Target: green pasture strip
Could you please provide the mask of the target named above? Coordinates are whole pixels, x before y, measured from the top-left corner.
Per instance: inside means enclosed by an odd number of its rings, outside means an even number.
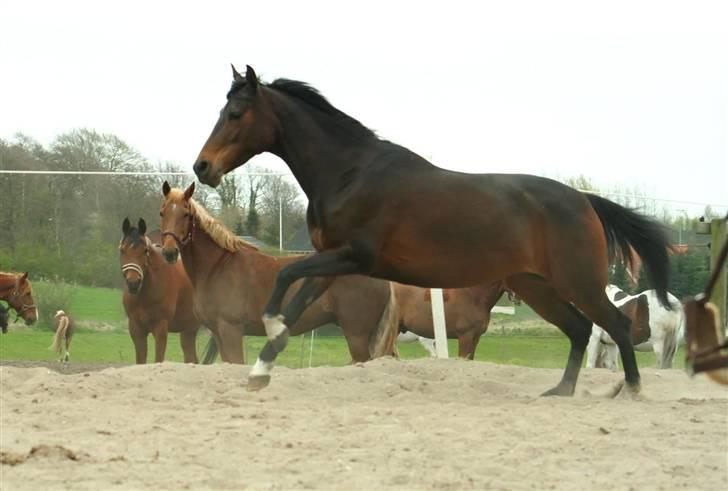
[[[490,334],[483,337],[476,352],[476,360],[495,363],[544,368],[563,368],[568,354],[569,344],[565,336],[499,335]],[[135,363],[135,352],[130,338],[126,332],[100,332],[81,330],[74,336],[71,348],[72,361],[83,363]],[[0,360],[56,360],[56,355],[47,349],[52,340],[52,334],[46,331],[28,329],[13,331],[0,337]],[[329,337],[317,336],[315,342],[311,366],[343,366],[351,361],[345,340],[340,337]],[[300,336],[291,338],[288,347],[277,359],[279,365],[295,368],[309,366],[310,334],[302,342]],[[403,360],[428,356],[418,343],[400,344],[398,349]],[[169,334],[166,359],[170,361],[183,361],[178,334]],[[265,340],[261,337],[246,337],[247,363],[253,363]],[[654,353],[636,353],[640,367],[655,367]],[[198,358],[202,354],[208,337],[202,334],[198,338]],[[675,368],[682,368],[684,364],[684,351],[681,347],[675,361]],[[153,362],[154,342],[150,335],[148,343],[148,360]],[[452,357],[457,354],[457,340],[449,340],[449,352]]]
[[[122,304],[122,290],[109,288],[99,288],[78,286],[75,290],[74,295],[69,308],[70,313],[77,321],[87,321],[113,323],[125,321],[126,319]]]

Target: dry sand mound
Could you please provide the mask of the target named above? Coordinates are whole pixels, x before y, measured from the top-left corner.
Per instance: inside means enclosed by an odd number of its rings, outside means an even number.
[[[557,383],[562,371],[449,360],[401,361],[382,359],[363,365],[340,368],[276,369],[271,387],[260,393],[247,393],[242,384],[249,368],[228,365],[196,366],[170,363],[116,368],[65,376],[45,368],[0,367],[0,487],[4,489],[292,489],[485,489],[724,489],[728,480],[728,391],[701,378],[690,380],[680,371],[642,370],[646,401],[604,400],[583,395],[583,389],[604,390],[621,377],[605,370],[584,370],[576,398],[539,398],[537,394]]]

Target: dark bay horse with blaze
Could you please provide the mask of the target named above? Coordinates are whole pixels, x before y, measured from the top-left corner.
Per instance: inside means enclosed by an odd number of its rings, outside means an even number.
[[[280,271],[288,265],[304,260],[303,256],[274,257],[261,253],[253,246],[235,236],[193,199],[194,183],[185,191],[173,189],[165,182],[163,187],[164,201],[161,208],[164,259],[174,264],[180,256],[194,287],[195,303],[198,315],[214,334],[224,361],[244,364],[243,335],[266,335],[262,318],[264,307]],[[293,335],[306,332],[328,323],[335,323],[341,326],[353,361],[362,362],[378,356],[392,354],[397,333],[396,300],[388,282],[361,276],[350,276],[333,279],[327,293],[315,301],[311,298],[311,305],[292,328]],[[295,285],[289,296],[297,290]]]
[[[140,218],[137,227],[133,227],[127,217],[122,224],[123,237],[119,247],[121,269],[126,285],[123,295],[123,303],[128,319],[128,328],[136,351],[136,363],[142,364],[147,362],[147,339],[150,332],[155,340],[155,362],[163,362],[165,356],[168,332],[179,332],[185,363],[197,363],[196,338],[200,323],[196,317],[193,308],[193,293],[190,281],[181,264],[169,265],[162,259],[160,246],[153,244],[146,235],[146,222]]]
[[[405,147],[381,139],[362,124],[334,107],[317,90],[302,82],[280,79],[268,84],[260,82],[250,66],[244,77],[233,69],[233,83],[219,117],[193,168],[201,182],[216,187],[224,175],[261,152],[271,152],[285,161],[308,197],[307,221],[311,240],[318,253],[282,269],[264,314],[268,340],[249,376],[248,388],[253,391],[268,384],[274,360],[287,343],[288,326],[293,325],[310,302],[324,292],[329,283],[320,277],[359,274],[425,287],[461,288],[500,280],[547,321],[559,327],[570,338],[570,351],[562,380],[544,395],[573,395],[593,322],[603,327],[620,347],[626,380],[616,388],[628,396],[639,394],[640,378],[630,337],[630,320],[607,299],[608,266],[617,250],[629,259],[631,247],[637,252],[663,304],[669,309],[666,292],[669,272],[668,240],[660,223],[601,197],[576,190],[554,180],[531,175],[505,174],[467,174],[440,169]],[[282,308],[284,297],[293,281],[307,279],[292,299]]]
[[[489,284],[466,288],[443,290],[443,296],[447,337],[458,339],[458,356],[472,360],[481,336],[486,332],[490,321],[491,310],[505,291],[502,281]],[[398,302],[400,331],[409,331],[426,338],[434,338],[434,331],[430,290],[408,285],[395,283],[394,287]]]
[[[23,318],[26,325],[31,325],[37,321],[38,317],[38,310],[33,298],[32,289],[32,285],[28,279],[28,272],[22,273],[0,272],[0,300],[6,301],[11,308],[16,311],[17,315]],[[6,326],[2,332],[6,332]]]

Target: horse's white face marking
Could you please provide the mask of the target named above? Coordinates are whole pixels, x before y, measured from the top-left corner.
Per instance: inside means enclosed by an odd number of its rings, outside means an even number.
[[[177,204],[176,203],[172,205],[172,211],[174,212],[176,209],[177,208]]]

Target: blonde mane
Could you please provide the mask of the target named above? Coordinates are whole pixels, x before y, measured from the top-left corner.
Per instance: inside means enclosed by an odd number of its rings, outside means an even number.
[[[190,199],[190,207],[192,215],[196,221],[196,225],[206,232],[215,243],[222,248],[230,252],[238,252],[244,250],[258,250],[258,248],[236,236],[230,231],[218,220],[213,217],[198,203],[194,199]]]

